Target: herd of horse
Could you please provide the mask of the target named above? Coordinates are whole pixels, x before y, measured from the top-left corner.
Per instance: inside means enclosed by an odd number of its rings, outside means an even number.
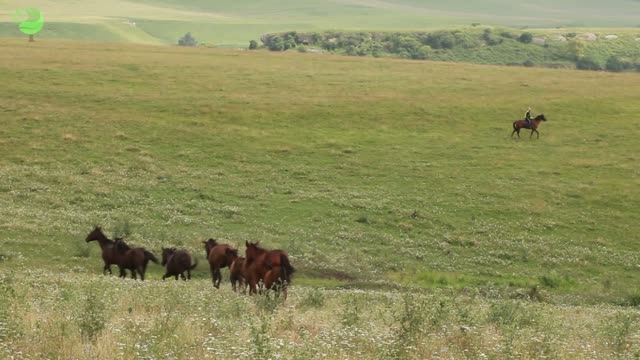
[[[295,270],[290,263],[287,252],[280,250],[267,250],[261,247],[259,243],[245,242],[246,248],[244,257],[238,255],[238,250],[230,245],[221,243],[214,239],[203,241],[214,287],[219,288],[222,277],[220,270],[228,266],[230,273],[230,281],[235,292],[240,288],[245,292],[248,285],[250,294],[254,294],[260,289],[271,289],[284,292],[285,296],[287,287]],[[159,263],[158,259],[149,251],[141,247],[130,247],[123,238],[109,239],[98,225],[85,238],[85,242],[97,241],[101,247],[104,264],[103,275],[108,272],[112,275],[111,264],[119,267],[119,277],[126,278],[126,270],[130,270],[132,279],[137,279],[137,273],[143,281],[149,261]],[[193,258],[188,250],[172,248],[162,248],[162,256],[161,265],[165,267],[166,271],[162,278],[163,280],[170,277],[180,278],[186,280],[191,278],[191,271],[197,267],[197,259]]]

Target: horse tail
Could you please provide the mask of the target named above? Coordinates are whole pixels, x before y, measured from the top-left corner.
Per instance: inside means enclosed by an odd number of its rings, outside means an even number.
[[[157,264],[159,263],[158,259],[150,252],[146,250],[144,250],[144,253],[145,261],[149,262],[148,261],[150,260]]]
[[[190,270],[194,270],[196,267],[198,263],[197,258],[194,258],[194,264],[189,267]]]
[[[283,254],[280,254],[280,259],[281,269],[283,276],[283,280],[285,280],[289,283],[291,275],[295,272],[295,269],[290,263],[287,255]]]

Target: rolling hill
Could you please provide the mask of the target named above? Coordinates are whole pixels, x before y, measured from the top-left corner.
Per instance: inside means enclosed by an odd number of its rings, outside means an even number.
[[[540,1],[533,5],[526,1],[499,0],[476,2],[461,1],[361,0],[246,1],[164,0],[106,0],[70,1],[35,0],[28,4],[38,7],[46,16],[46,25],[39,37],[93,40],[111,40],[153,44],[174,44],[180,36],[189,31],[200,41],[221,46],[246,47],[249,40],[258,38],[263,33],[295,30],[299,31],[346,30],[420,30],[475,23],[516,27],[542,28],[563,26],[568,27],[628,27],[640,25],[634,14],[638,8],[638,2],[631,0],[614,0],[603,4],[597,1]],[[9,21],[14,10],[25,5],[17,0],[6,0],[0,4],[0,36],[9,37],[21,36],[16,26]]]
[[[640,354],[639,277],[640,188],[637,115],[640,75],[333,56],[57,40],[29,43],[21,39],[0,39],[0,358],[140,358],[215,359],[426,358],[440,356],[450,358],[634,358]],[[212,287],[201,241],[212,236],[242,249],[245,241],[259,240],[268,248],[286,248],[297,271],[287,300],[271,295],[249,297],[233,293],[226,279],[218,291]],[[200,260],[191,282],[161,281],[162,268],[152,263],[145,282],[103,276],[99,245],[83,240],[95,224],[101,224],[111,237],[125,235],[129,243],[157,252],[165,245],[189,249]],[[510,138],[512,122],[529,106],[547,117],[538,140]]]

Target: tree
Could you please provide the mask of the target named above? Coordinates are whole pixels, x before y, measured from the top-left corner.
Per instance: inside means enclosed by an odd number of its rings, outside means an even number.
[[[606,69],[610,71],[619,72],[627,70],[632,69],[634,66],[633,62],[629,61],[628,59],[624,59],[616,56],[612,56],[607,60],[606,65]]]
[[[267,45],[270,51],[281,51],[285,50],[285,46],[283,38],[279,36],[273,36],[269,41]]]
[[[523,43],[531,43],[533,40],[533,34],[528,32],[523,32],[517,40]]]
[[[198,43],[194,37],[192,36],[190,32],[187,32],[183,37],[178,40],[178,45],[181,46],[196,46]]]
[[[250,50],[254,50],[257,49],[258,45],[257,41],[253,40],[251,40],[249,44],[249,48]]]
[[[567,50],[569,60],[573,60],[577,61],[584,56],[585,48],[586,47],[585,42],[578,38],[575,38],[567,42]]]
[[[602,70],[602,66],[594,60],[592,58],[586,57],[580,57],[576,62],[576,68],[582,70]]]

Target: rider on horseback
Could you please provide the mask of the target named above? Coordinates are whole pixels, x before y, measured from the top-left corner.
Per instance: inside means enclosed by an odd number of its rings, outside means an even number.
[[[530,127],[532,122],[531,113],[531,109],[529,106],[528,109],[526,113],[525,114],[525,123],[527,127]]]

